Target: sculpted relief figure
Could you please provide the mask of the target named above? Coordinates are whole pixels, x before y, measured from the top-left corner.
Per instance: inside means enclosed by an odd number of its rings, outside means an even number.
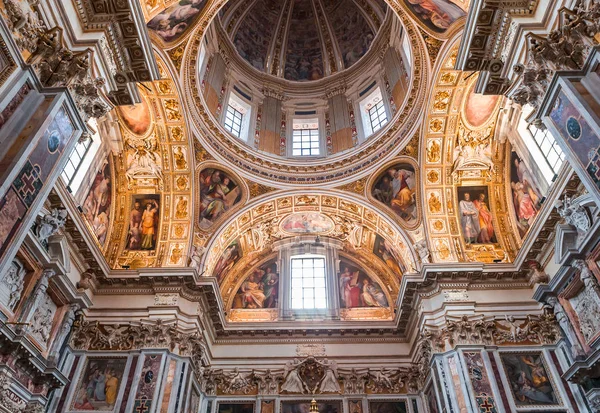
[[[158,144],[155,137],[151,137],[145,140],[136,140],[130,139],[126,141],[126,145],[130,148],[131,152],[128,156],[126,176],[130,184],[135,179],[139,177],[154,177],[159,179],[159,181],[163,181],[163,176],[162,169],[160,165],[160,157],[158,151]]]
[[[24,284],[24,280],[26,273],[24,266],[18,258],[14,258],[5,274],[0,280],[0,299],[9,309],[13,310],[20,300]]]
[[[305,387],[297,369],[296,363],[290,362],[286,362],[285,373],[286,377],[284,382],[282,385],[281,390],[290,393],[305,393]],[[294,361],[297,362],[297,360]]]
[[[33,231],[42,244],[46,244],[49,237],[57,233],[65,225],[67,218],[67,209],[60,209],[54,208],[50,213],[38,218]]]
[[[321,393],[332,392],[336,393],[340,392],[340,388],[339,383],[337,379],[337,363],[334,361],[332,361],[326,371],[323,379],[321,383],[319,388]]]

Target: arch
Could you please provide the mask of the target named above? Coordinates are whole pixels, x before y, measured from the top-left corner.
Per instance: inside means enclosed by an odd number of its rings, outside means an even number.
[[[237,253],[235,262],[230,262],[228,267],[229,271],[218,279],[222,291],[227,291],[230,285],[229,277],[248,262],[240,257],[259,257],[263,251],[268,251],[269,244],[276,240],[290,237],[279,232],[279,224],[283,217],[298,211],[319,211],[329,216],[335,224],[335,229],[327,235],[341,240],[358,252],[373,247],[376,235],[382,237],[400,260],[399,266],[404,268],[403,273],[413,273],[420,266],[410,238],[395,221],[375,210],[365,201],[339,191],[314,190],[309,195],[304,191],[299,190],[284,193],[277,192],[248,204],[233,217],[224,222],[207,244],[202,264],[206,276],[222,275],[220,269],[225,265],[220,265],[217,269],[218,274],[214,274],[215,268],[224,251],[229,247],[231,252],[239,247],[241,251]],[[399,276],[394,284],[399,285]],[[372,239],[365,241],[370,235]]]

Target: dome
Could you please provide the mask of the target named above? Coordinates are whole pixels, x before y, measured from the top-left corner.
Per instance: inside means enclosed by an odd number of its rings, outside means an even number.
[[[287,1],[269,0],[257,0],[253,2],[237,0],[228,2],[220,13],[220,21],[238,54],[256,70],[280,77],[292,81],[306,82],[318,80],[351,67],[367,53],[383,22],[387,5],[382,1],[324,0],[291,0]]]

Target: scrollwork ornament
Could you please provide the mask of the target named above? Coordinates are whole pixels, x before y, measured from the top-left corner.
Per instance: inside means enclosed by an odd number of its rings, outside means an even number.
[[[567,195],[566,194],[562,200],[557,201],[556,206],[557,211],[567,224],[572,225],[577,231],[579,237],[585,236],[591,227],[591,221],[586,209],[575,199]]]

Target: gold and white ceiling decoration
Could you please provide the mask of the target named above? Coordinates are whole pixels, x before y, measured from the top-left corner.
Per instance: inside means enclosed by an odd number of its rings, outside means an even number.
[[[286,231],[282,224],[289,215],[301,213],[318,213],[331,222],[330,228],[321,234],[343,241],[345,249],[353,252],[359,259],[363,258],[368,266],[373,264],[367,259],[372,256],[376,237],[381,237],[390,248],[390,253],[396,256],[403,273],[414,273],[420,265],[409,238],[399,225],[364,201],[339,191],[324,191],[314,190],[309,194],[299,191],[269,194],[249,204],[228,220],[212,237],[207,246],[203,262],[203,271],[207,274],[217,276],[225,302],[246,271],[242,271],[256,264],[271,252],[270,246],[274,241],[295,235]],[[231,255],[232,248],[238,258],[224,275],[220,267],[216,268],[224,253]],[[397,291],[400,279],[397,273],[381,264],[381,272],[387,274],[386,281]]]
[[[212,18],[214,9],[211,8],[202,15],[201,22],[189,38],[183,57],[181,77],[186,91],[185,107],[189,110],[191,124],[202,145],[216,157],[224,160],[241,175],[265,184],[276,183],[280,186],[293,187],[300,185],[320,186],[339,185],[354,179],[357,174],[366,174],[376,168],[384,161],[391,158],[412,137],[419,125],[420,111],[427,92],[428,76],[426,55],[424,42],[415,24],[405,13],[401,13],[400,17],[411,42],[413,53],[413,71],[407,99],[402,103],[398,103],[398,110],[393,120],[389,122],[382,132],[357,147],[342,153],[318,159],[300,161],[260,152],[237,140],[231,138],[206,109],[197,68],[200,45],[206,28],[205,20]]]
[[[166,266],[187,266],[189,242],[191,237],[190,224],[192,219],[193,155],[176,84],[168,70],[168,65],[157,55],[157,61],[161,75],[161,80],[145,83],[139,86],[142,102],[136,105],[116,109],[120,120],[123,149],[116,160],[117,180],[116,213],[113,232],[113,241],[107,253],[108,260],[114,267],[128,266],[132,268]]]
[[[434,262],[508,262],[514,258],[517,247],[510,220],[509,211],[512,207],[507,196],[507,184],[510,180],[505,160],[506,154],[505,145],[497,135],[496,122],[502,100],[496,96],[474,95],[473,90],[477,75],[472,73],[456,71],[454,67],[458,46],[456,45],[442,63],[430,99],[422,143],[422,171],[424,186],[425,219],[430,249]],[[466,228],[473,224],[468,220],[469,209],[475,206],[479,211],[476,231]],[[465,193],[469,193],[471,203],[461,204],[465,199]]]

